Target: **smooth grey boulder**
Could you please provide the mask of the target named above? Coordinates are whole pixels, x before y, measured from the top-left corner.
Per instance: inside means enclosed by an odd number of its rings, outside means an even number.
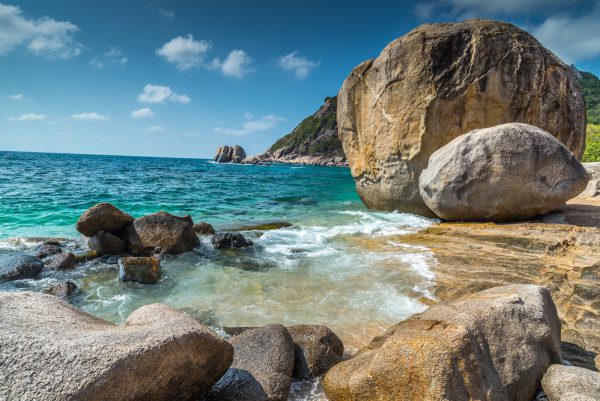
[[[576,196],[584,190],[589,180],[588,173],[572,152],[551,135],[540,128],[525,124],[510,123],[489,128],[474,130],[455,139],[432,154],[427,167],[421,174],[419,181],[420,192],[424,202],[436,215],[445,220],[468,221],[493,221],[497,222],[528,219],[564,208],[567,200]]]
[[[556,364],[550,366],[547,371],[542,380],[542,387],[549,401],[596,401],[600,400],[600,372],[594,371],[579,367]]]
[[[209,388],[231,366],[233,347],[187,315],[160,304],[148,305],[134,311],[122,325],[116,325],[88,314],[51,295],[27,292],[0,293],[0,400],[84,401],[135,400],[142,401],[191,400]]]
[[[76,228],[79,232],[88,237],[93,237],[98,231],[104,231],[115,234],[118,233],[134,221],[133,217],[123,212],[115,206],[106,202],[94,205],[83,213],[78,220],[76,224]]]
[[[147,255],[155,253],[176,254],[193,250],[200,242],[195,232],[191,223],[184,217],[175,216],[163,211],[142,217],[135,220],[132,225],[128,226],[123,233],[123,238],[127,244],[129,251],[135,255]]]
[[[342,361],[344,350],[344,346],[342,341],[332,330],[325,326],[317,325],[295,325],[287,328],[295,345],[295,362],[293,372],[293,378],[303,380],[313,379],[322,375],[328,371],[331,367]]]
[[[43,262],[38,258],[28,255],[17,255],[0,260],[0,281],[5,281],[9,280],[33,278],[41,272],[44,266]]]
[[[439,400],[531,401],[538,390],[542,377],[552,363],[562,363],[560,344],[560,323],[555,305],[547,289],[532,285],[513,285],[492,288],[451,301],[432,306],[427,310],[395,325],[358,352],[352,359],[340,363],[331,368],[325,376],[323,386],[330,401]]]
[[[97,255],[119,255],[126,251],[126,245],[124,241],[117,236],[105,231],[100,231],[88,240],[88,245],[91,250],[95,251]]]
[[[288,399],[294,362],[294,344],[290,335],[284,326],[278,324],[274,324],[258,328],[247,330],[229,340],[234,348],[233,364],[223,377],[214,385],[207,395],[207,399],[211,401],[284,401]]]

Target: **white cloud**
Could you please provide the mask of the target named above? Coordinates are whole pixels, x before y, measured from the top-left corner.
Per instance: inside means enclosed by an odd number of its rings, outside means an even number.
[[[152,117],[156,114],[149,108],[140,108],[142,109],[135,110],[131,113],[131,117],[135,119],[137,119],[147,117]]]
[[[151,3],[147,3],[147,7],[156,12],[160,15],[169,18],[174,18],[175,16],[175,12],[171,10],[160,8],[162,7],[154,7]]]
[[[430,18],[436,8],[445,6],[450,7],[452,15],[461,15],[461,18],[474,17],[487,17],[500,15],[517,14],[523,14],[531,11],[535,11],[543,15],[543,13],[563,7],[571,7],[576,3],[584,2],[589,0],[504,0],[500,1],[482,0],[438,0],[429,2],[419,2],[414,8],[415,13],[422,18]]]
[[[28,19],[24,17],[20,7],[0,3],[0,55],[8,53],[17,47],[23,45],[33,54],[50,58],[66,59],[77,56],[81,53],[83,46],[72,38],[79,28],[71,22],[53,20],[50,16],[37,19]]]
[[[97,56],[93,57],[90,61],[90,65],[94,67],[99,69],[105,67],[103,66],[112,65],[124,66],[128,63],[128,58],[123,54],[122,50],[116,47],[111,46],[108,51],[101,56]]]
[[[42,114],[32,113],[28,113],[17,117],[11,118],[8,120],[21,122],[24,121],[41,121],[46,119],[46,116]]]
[[[152,125],[154,126],[150,126],[145,129],[145,132],[150,133],[155,133],[164,132],[165,130],[165,128],[163,126],[159,125]]]
[[[8,95],[6,95],[6,98],[12,100],[18,101],[26,99],[25,98],[25,96],[23,94],[19,93],[18,94]]]
[[[178,36],[165,44],[163,46],[156,50],[156,54],[165,58],[167,62],[175,64],[177,69],[184,70],[188,70],[193,68],[197,68],[203,65],[205,55],[212,47],[212,43],[204,40],[195,40],[191,34],[188,34],[187,37]]]
[[[167,101],[183,103],[187,104],[191,101],[190,97],[186,95],[173,92],[170,87],[166,86],[148,84],[144,86],[142,93],[138,95],[137,100],[144,103],[158,104]]]
[[[241,128],[236,129],[219,127],[214,129],[215,132],[231,136],[244,136],[256,132],[269,130],[277,126],[280,122],[285,121],[285,119],[271,114],[263,116],[257,119],[254,118],[250,113],[246,112],[243,117],[247,120],[243,123]]]
[[[105,115],[100,114],[96,112],[83,112],[85,113],[74,114],[67,118],[74,120],[98,121],[105,121],[109,119],[110,119],[110,117]]]
[[[207,66],[207,68],[220,70],[223,75],[234,77],[239,79],[252,72],[253,68],[250,66],[253,61],[252,59],[245,51],[236,49],[230,52],[222,63],[218,58],[211,61]]]
[[[298,79],[302,79],[307,77],[311,71],[319,66],[320,61],[309,61],[306,57],[302,56],[298,56],[298,51],[295,51],[287,55],[283,56],[278,59],[278,65],[282,70],[293,72],[294,76]]]
[[[554,52],[567,63],[570,64],[585,60],[594,58],[600,55],[600,7],[597,7],[595,11],[591,14],[587,14],[579,18],[572,18],[565,16],[557,16],[548,18],[540,25],[531,30],[533,35],[545,46]]]

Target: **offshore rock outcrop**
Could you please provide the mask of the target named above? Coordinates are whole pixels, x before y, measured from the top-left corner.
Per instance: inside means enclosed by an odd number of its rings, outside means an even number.
[[[239,163],[246,158],[246,152],[241,146],[237,145],[233,146],[233,147],[225,145],[218,148],[215,156],[213,160],[218,163]]]
[[[418,180],[432,153],[455,138],[472,130],[513,122],[521,122],[542,128],[554,136],[580,159],[585,145],[585,107],[578,83],[571,69],[544,47],[530,34],[510,24],[487,20],[468,20],[460,23],[426,24],[391,42],[378,57],[361,63],[350,73],[339,92],[337,116],[340,137],[359,195],[368,207],[383,210],[396,210],[426,215],[433,215],[419,195]]]

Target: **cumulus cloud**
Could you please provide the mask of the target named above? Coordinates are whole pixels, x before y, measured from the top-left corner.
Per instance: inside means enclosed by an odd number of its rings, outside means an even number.
[[[159,125],[152,125],[154,126],[150,126],[145,129],[145,132],[150,133],[157,133],[164,132],[165,130],[165,128],[163,126]]]
[[[243,123],[241,128],[228,128],[218,127],[214,129],[215,132],[231,136],[244,136],[256,132],[269,130],[277,126],[280,122],[285,121],[285,119],[272,114],[266,115],[256,119],[251,113],[246,112],[243,117],[247,120]]]
[[[179,94],[172,91],[170,87],[166,86],[148,84],[144,86],[142,93],[138,94],[137,100],[143,103],[158,104],[163,103],[166,101],[176,102],[185,104],[190,103],[191,99],[190,97],[184,94]]]
[[[131,116],[132,118],[137,119],[147,117],[152,117],[156,114],[149,108],[143,108],[136,110],[132,111]]]
[[[10,95],[6,95],[7,100],[8,99],[17,101],[24,100],[25,98],[24,94],[18,93],[16,94]]]
[[[74,34],[78,31],[78,27],[73,23],[64,21],[58,21],[49,17],[44,17],[37,19],[26,19],[20,7],[0,3],[0,55],[7,53],[24,44],[28,50],[35,55],[51,58],[66,59],[77,56],[81,53],[83,46],[74,39]]]
[[[156,54],[162,57],[168,62],[176,65],[176,68],[182,70],[188,70],[202,66],[204,62],[204,56],[212,47],[212,43],[204,40],[195,40],[190,33],[185,37],[179,36],[164,44],[163,46],[156,50]]]
[[[74,114],[68,117],[69,119],[76,120],[97,121],[105,121],[109,119],[110,119],[110,117],[105,115],[100,114],[96,112],[83,112],[85,113]]]
[[[320,61],[309,61],[306,57],[302,56],[298,56],[298,50],[286,55],[279,58],[277,63],[279,67],[283,70],[292,72],[294,76],[298,79],[303,79],[307,77],[311,71],[319,66]]]
[[[128,58],[123,54],[122,50],[116,47],[111,46],[107,52],[100,56],[93,57],[90,61],[90,65],[94,67],[99,69],[109,65],[125,66],[128,62]]]
[[[217,58],[211,61],[206,68],[219,70],[223,75],[238,78],[238,79],[242,78],[253,71],[251,65],[253,61],[251,57],[243,50],[236,49],[231,51],[225,59],[224,62]]]
[[[26,121],[41,121],[46,119],[46,116],[42,114],[32,113],[26,113],[28,114],[24,114],[17,117],[10,118],[9,120],[13,121],[17,121],[21,122]]]

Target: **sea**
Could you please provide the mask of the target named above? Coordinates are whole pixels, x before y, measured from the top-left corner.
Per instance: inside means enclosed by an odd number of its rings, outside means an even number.
[[[427,248],[402,243],[403,236],[436,224],[434,220],[408,214],[370,211],[360,202],[349,168],[276,164],[264,166],[254,165],[218,164],[208,160],[192,159],[34,153],[0,152],[0,260],[16,253],[34,253],[38,244],[32,237],[58,237],[68,239],[74,247],[85,249],[87,240],[74,229],[77,218],[89,207],[100,202],[110,202],[135,217],[163,210],[180,215],[190,214],[195,222],[209,222],[220,232],[260,223],[283,220],[292,226],[273,230],[251,230],[242,232],[256,245],[237,251],[216,251],[206,237],[193,252],[161,258],[162,278],[155,286],[120,282],[115,257],[90,260],[67,272],[43,271],[38,278],[0,283],[0,291],[43,291],[60,282],[73,281],[79,289],[69,302],[82,309],[117,324],[126,320],[130,313],[143,305],[160,302],[187,313],[220,333],[223,326],[258,326],[273,323],[326,325],[338,333],[350,353],[367,344],[371,338],[395,323],[425,309],[424,299],[432,298],[434,256]],[[324,400],[319,383],[295,383],[289,400]]]

